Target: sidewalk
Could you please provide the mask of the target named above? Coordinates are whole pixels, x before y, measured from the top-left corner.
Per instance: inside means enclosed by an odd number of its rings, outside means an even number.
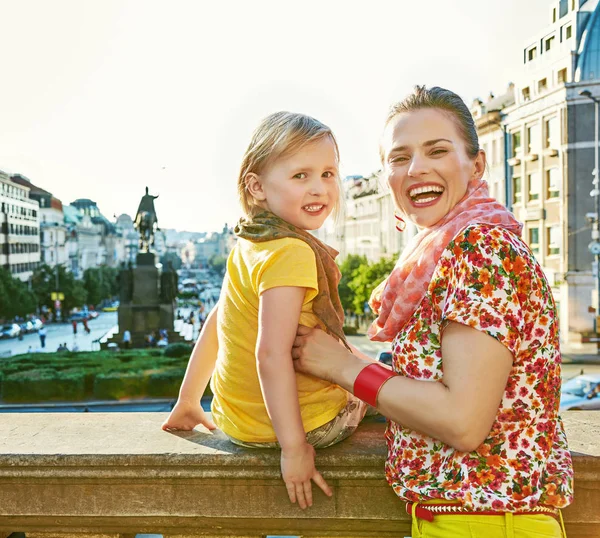
[[[565,343],[561,343],[561,350],[562,358],[564,363],[583,364],[596,364],[600,365],[600,355],[597,350],[597,346],[595,343],[581,344],[576,344],[570,345]]]

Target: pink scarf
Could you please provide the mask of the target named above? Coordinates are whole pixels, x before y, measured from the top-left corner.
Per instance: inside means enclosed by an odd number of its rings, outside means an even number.
[[[432,227],[421,230],[409,243],[403,251],[394,269],[388,278],[373,291],[369,304],[378,317],[369,328],[368,335],[371,340],[380,341],[392,341],[417,309],[425,295],[440,257],[450,242],[458,233],[469,225],[476,223],[501,226],[517,235],[521,234],[522,226],[505,207],[489,196],[487,184],[483,179],[470,181],[465,195],[457,205],[444,217]]]

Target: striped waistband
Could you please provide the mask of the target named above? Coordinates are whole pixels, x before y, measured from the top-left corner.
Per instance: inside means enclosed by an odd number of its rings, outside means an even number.
[[[443,515],[488,515],[503,516],[508,512],[504,511],[478,511],[468,510],[458,504],[449,503],[429,504],[406,502],[406,510],[408,514],[427,521],[433,521],[434,516]],[[523,515],[548,515],[553,517],[560,521],[560,511],[555,508],[543,506],[537,506],[529,509],[509,512],[516,516]]]

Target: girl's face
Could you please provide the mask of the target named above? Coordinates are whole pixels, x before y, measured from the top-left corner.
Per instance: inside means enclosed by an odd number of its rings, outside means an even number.
[[[485,169],[485,156],[482,151],[473,159],[467,154],[465,142],[452,118],[446,113],[437,109],[426,108],[414,111],[401,113],[388,124],[385,130],[382,142],[384,161],[384,171],[394,199],[396,208],[420,228],[427,228],[433,226],[449,212],[466,194],[468,183],[475,178],[481,178]]]
[[[275,160],[259,175],[249,174],[247,180],[247,189],[258,204],[294,226],[304,230],[315,230],[322,226],[326,218],[330,215],[338,200],[338,159],[334,143],[328,135],[306,145],[293,154]]]

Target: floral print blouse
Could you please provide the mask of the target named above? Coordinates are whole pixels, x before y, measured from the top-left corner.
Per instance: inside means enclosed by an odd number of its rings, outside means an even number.
[[[503,397],[491,431],[485,441],[473,452],[461,452],[440,441],[390,422],[386,431],[389,453],[386,469],[387,480],[401,498],[413,501],[432,499],[459,500],[465,508],[472,510],[516,511],[542,504],[547,506],[564,507],[573,500],[573,469],[563,425],[558,414],[561,382],[558,322],[551,290],[540,266],[525,243],[517,236],[500,227],[476,224],[467,227],[451,241],[439,260],[427,292],[419,307],[392,344],[394,368],[401,375],[422,381],[441,382],[443,378],[443,359],[441,353],[441,337],[444,326],[451,320],[466,325],[493,336],[513,353],[514,361]]]

